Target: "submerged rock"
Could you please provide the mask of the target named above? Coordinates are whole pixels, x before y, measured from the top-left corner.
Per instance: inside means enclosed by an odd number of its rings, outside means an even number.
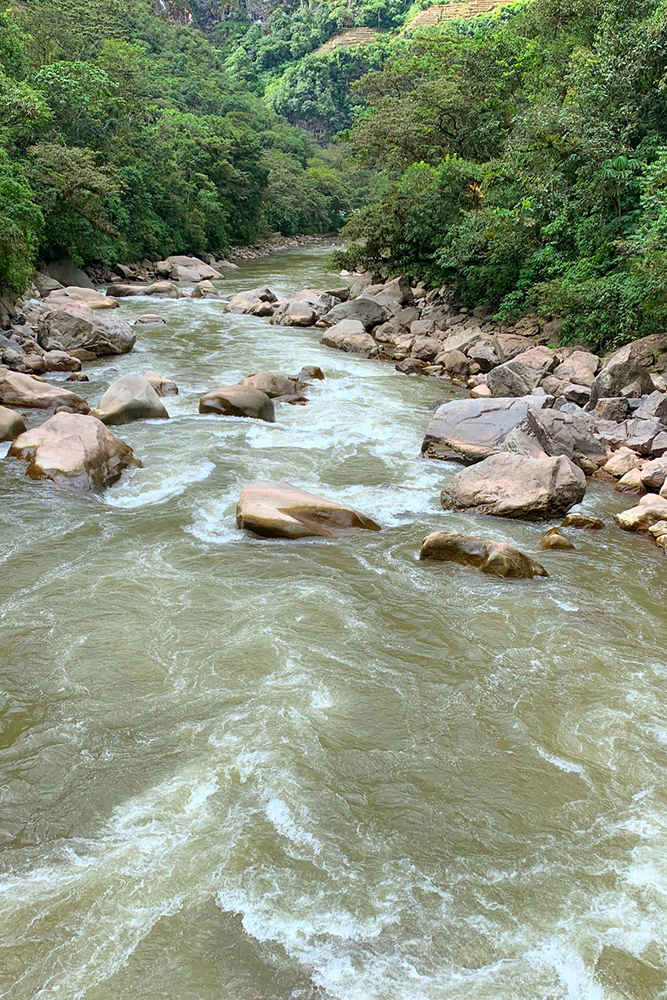
[[[575,529],[592,530],[602,530],[605,526],[604,521],[596,517],[578,512],[569,512],[561,523],[561,527],[570,527]]]
[[[380,530],[380,526],[368,517],[333,501],[313,495],[284,482],[259,482],[243,488],[237,508],[237,527],[250,530],[265,537],[285,537],[294,539],[309,536],[333,537],[353,528],[361,528],[374,531]]]
[[[131,374],[121,377],[111,384],[101,398],[95,414],[106,426],[120,425],[138,420],[149,419],[168,419],[169,415],[153,386],[145,376],[138,374]]]
[[[117,481],[125,469],[141,465],[130,447],[113,435],[102,422],[94,416],[59,412],[43,424],[20,435],[12,444],[9,451],[10,456],[28,461],[27,475],[34,479],[45,479],[78,491],[100,491]]]
[[[205,414],[213,414],[261,419],[268,422],[275,422],[275,410],[273,402],[265,392],[248,385],[234,385],[220,387],[210,391],[201,397],[199,405],[199,412]]]
[[[564,514],[574,505],[581,502],[585,494],[586,482],[583,472],[565,456],[537,459],[509,453],[494,455],[454,476],[444,487],[440,496],[444,509],[468,509],[487,514],[510,518],[545,519]]]
[[[462,565],[471,566],[485,573],[512,579],[531,579],[535,576],[545,577],[549,575],[542,566],[514,547],[506,543],[486,540],[478,537],[451,532],[434,532],[424,539],[419,556],[420,560],[434,560],[455,562]]]

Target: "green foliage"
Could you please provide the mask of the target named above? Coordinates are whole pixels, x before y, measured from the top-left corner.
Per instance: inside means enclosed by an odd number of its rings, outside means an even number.
[[[528,308],[567,318],[566,332],[602,347],[664,328],[667,317],[667,111],[663,95],[667,69],[667,11],[663,0],[534,0],[505,13],[462,25],[450,24],[420,31],[400,46],[380,70],[362,78],[358,89],[368,103],[351,134],[351,145],[362,163],[390,165],[398,175],[391,193],[352,219],[346,231],[355,242],[344,260],[359,267],[378,266],[450,283],[468,305],[484,304],[510,320]],[[462,196],[468,181],[473,198]]]
[[[229,59],[187,18],[189,3],[169,1],[168,11],[176,20],[156,16],[153,0],[27,0],[13,11],[0,10],[0,282],[20,290],[29,278],[32,260],[69,254],[79,263],[139,259],[148,254],[220,252],[232,242],[252,242],[274,228],[288,233],[334,229],[359,201],[359,187],[368,181],[367,171],[351,170],[358,183],[348,195],[342,182],[342,161],[327,163],[310,136],[290,124],[230,70]],[[263,49],[266,60],[272,44],[289,35],[289,59],[309,47],[286,28]],[[317,35],[315,9],[288,4],[282,22],[301,10],[302,23]]]

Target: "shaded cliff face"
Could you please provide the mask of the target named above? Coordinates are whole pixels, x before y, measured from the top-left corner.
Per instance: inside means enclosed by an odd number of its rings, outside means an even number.
[[[158,5],[166,16],[182,21],[193,20],[204,30],[212,30],[219,24],[229,19],[246,20],[257,23],[265,23],[273,10],[278,6],[284,9],[294,7],[295,3],[285,2],[280,3],[275,0],[157,0]]]

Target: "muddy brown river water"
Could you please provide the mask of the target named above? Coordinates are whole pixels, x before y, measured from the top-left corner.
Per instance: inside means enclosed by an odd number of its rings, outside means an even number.
[[[418,564],[419,545],[426,532],[451,527],[509,541],[533,553],[542,527],[441,511],[438,487],[457,467],[418,457],[431,402],[448,397],[447,386],[319,346],[317,331],[271,327],[266,320],[224,314],[220,301],[123,301],[121,315],[160,311],[170,326],[140,330],[136,352],[97,363],[82,390],[93,402],[117,375],[152,368],[178,381],[181,395],[166,400],[172,420],[131,424],[117,430],[145,463],[100,499],[82,501],[26,479],[19,463],[0,461],[0,996],[17,1000],[653,1000],[667,996],[667,565],[657,548],[612,526],[611,513],[631,504],[600,483],[591,485],[582,509],[609,519],[604,532],[577,534],[575,553],[539,553],[550,578],[510,584],[453,566]],[[379,521],[385,530],[332,540],[264,541],[237,531],[233,512],[241,487],[258,479],[282,479],[356,506]],[[201,392],[266,368],[294,374],[305,364],[320,364],[328,378],[310,389],[308,407],[280,406],[276,425],[196,414]],[[222,284],[227,293],[267,283],[280,295],[337,281],[326,273],[326,245],[246,263]]]

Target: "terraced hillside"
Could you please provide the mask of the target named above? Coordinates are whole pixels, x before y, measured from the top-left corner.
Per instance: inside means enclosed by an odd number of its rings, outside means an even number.
[[[411,28],[436,25],[442,21],[463,19],[467,20],[484,14],[499,6],[502,0],[469,0],[469,2],[454,2],[435,5],[422,11],[409,21],[405,28]]]
[[[332,37],[315,51],[319,54],[326,54],[340,47],[353,47],[363,45],[372,44],[378,38],[378,32],[374,31],[367,27],[357,27],[348,29]]]

